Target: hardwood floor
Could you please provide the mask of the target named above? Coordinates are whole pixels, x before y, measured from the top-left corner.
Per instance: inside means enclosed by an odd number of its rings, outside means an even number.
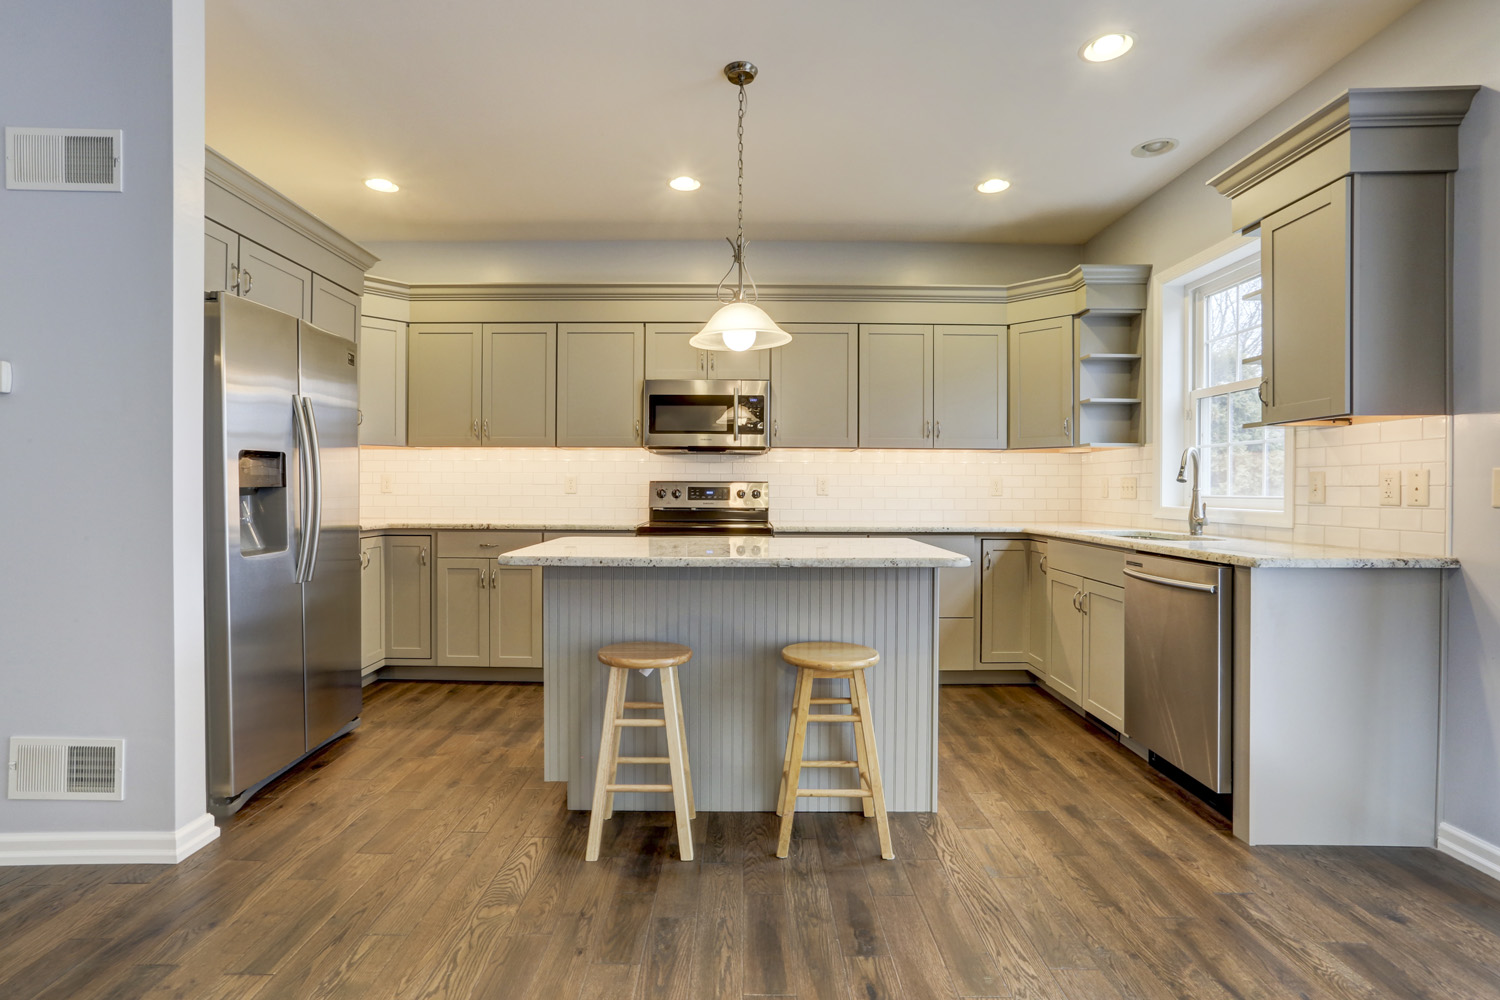
[[[799,814],[788,860],[775,860],[776,816],[702,813],[695,823],[698,861],[677,862],[670,814],[623,814],[607,826],[601,862],[583,862],[587,815],[564,809],[562,787],[541,781],[541,688],[532,686],[384,683],[368,689],[364,726],[246,807],[213,844],[179,866],[0,868],[0,996],[6,1000],[479,998],[834,997],[849,1000],[986,996],[1057,998],[1494,998],[1500,995],[1500,885],[1431,850],[1244,848],[1214,816],[1043,694],[1028,688],[951,687],[942,689],[942,807],[937,815],[892,815],[896,862],[880,861],[873,825],[856,814]]]

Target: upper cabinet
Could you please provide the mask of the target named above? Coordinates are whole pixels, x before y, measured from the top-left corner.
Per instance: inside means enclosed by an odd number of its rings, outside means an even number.
[[[933,399],[934,327],[926,325],[861,325],[860,332],[859,396],[862,402],[859,424],[859,446],[872,448],[929,448],[933,446]]]
[[[311,323],[324,330],[355,341],[360,325],[361,305],[359,296],[337,285],[320,275],[313,275],[311,287]]]
[[[482,362],[483,344],[481,324],[412,323],[409,330],[408,358],[407,443],[414,446],[476,445],[481,445]]]
[[[510,447],[549,446],[556,441],[555,415],[557,328],[551,324],[485,324],[482,329],[482,371],[481,436],[485,445]]]
[[[690,347],[689,340],[702,328],[702,324],[651,324],[646,327],[645,360],[645,377],[649,379],[674,379],[687,380],[732,379],[767,380],[770,376],[771,362],[767,351],[708,351]]]
[[[856,449],[859,435],[859,346],[857,326],[850,324],[786,324],[782,325],[794,338],[789,344],[759,354],[771,354],[772,445],[784,447],[831,448]]]
[[[934,446],[940,448],[995,449],[1007,447],[1007,385],[1008,351],[1006,328],[998,326],[944,326],[934,327],[934,389],[933,394]]]
[[[556,326],[549,324],[471,324],[415,323],[410,325],[408,357],[407,440],[411,445],[526,446],[547,446],[555,443]]]
[[[1073,445],[1074,379],[1074,318],[1070,315],[1011,325],[1009,332],[1009,445],[1013,448],[1062,447]]]
[[[625,323],[559,324],[557,354],[556,444],[566,447],[632,447],[641,444],[641,415],[644,374],[645,325]]]
[[[863,447],[902,448],[958,448],[989,449],[1006,447],[1006,391],[1007,351],[1004,326],[864,325],[860,327],[860,393],[859,444]]]
[[[1458,129],[1478,88],[1472,87],[1353,89],[1208,182],[1231,199],[1232,221],[1237,231],[1259,230],[1261,239],[1263,342],[1262,420],[1268,423],[1383,415],[1433,414],[1447,412],[1447,342],[1450,317],[1451,175],[1458,167]]]
[[[407,443],[407,323],[375,317],[365,317],[362,322],[358,339],[359,442],[363,445],[403,445]]]

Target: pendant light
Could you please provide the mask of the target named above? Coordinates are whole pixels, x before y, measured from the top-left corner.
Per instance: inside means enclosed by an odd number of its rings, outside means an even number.
[[[737,61],[727,65],[723,71],[727,79],[738,87],[738,196],[737,237],[729,241],[733,249],[732,264],[718,285],[717,298],[724,304],[689,342],[696,349],[741,351],[769,349],[791,342],[791,335],[782,330],[757,304],[758,291],[746,268],[743,210],[745,87],[756,78],[758,70],[752,63]],[[731,273],[738,273],[733,287],[728,284]]]

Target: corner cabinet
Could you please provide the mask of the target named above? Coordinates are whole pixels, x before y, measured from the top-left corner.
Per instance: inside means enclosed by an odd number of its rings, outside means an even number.
[[[767,352],[771,355],[772,446],[853,449],[859,444],[859,339],[856,325],[788,324],[783,327],[794,337],[790,343]]]
[[[364,445],[403,445],[407,443],[407,323],[367,316],[362,320],[357,340],[358,350],[359,444]]]
[[[593,324],[561,324],[558,328],[556,445],[564,447],[637,447],[642,440],[642,398],[644,374],[644,324],[597,323]]]
[[[1009,447],[1014,448],[1040,448],[1067,447],[1074,444],[1074,318],[1069,315],[1011,325],[1009,332]]]

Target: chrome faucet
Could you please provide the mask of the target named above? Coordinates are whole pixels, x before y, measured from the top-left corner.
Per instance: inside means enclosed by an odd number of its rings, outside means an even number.
[[[1176,481],[1180,483],[1188,482],[1185,474],[1190,458],[1192,463],[1191,495],[1188,516],[1189,535],[1198,536],[1202,534],[1204,526],[1207,522],[1206,505],[1201,502],[1199,483],[1199,467],[1200,457],[1198,448],[1190,446],[1184,450]]]

